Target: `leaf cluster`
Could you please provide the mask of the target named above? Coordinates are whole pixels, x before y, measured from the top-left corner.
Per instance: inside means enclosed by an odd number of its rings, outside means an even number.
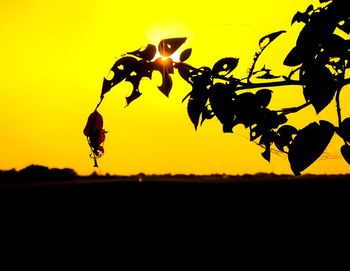
[[[187,63],[193,50],[189,48],[182,51],[178,63],[170,57],[185,43],[186,38],[174,38],[161,40],[157,46],[149,44],[144,48],[129,52],[115,62],[111,70],[114,76],[110,79],[104,78],[100,99],[115,86],[123,81],[130,82],[133,87],[131,95],[125,98],[127,105],[141,96],[139,86],[142,78],[152,78],[153,72],[159,72],[162,76],[162,83],[158,88],[167,98],[173,86],[172,77],[176,69],[179,74],[191,87],[191,91],[184,97],[183,102],[187,102],[187,113],[196,130],[204,121],[216,118],[222,124],[223,132],[232,133],[237,125],[241,124],[249,130],[250,139],[264,148],[262,155],[265,160],[270,161],[272,147],[287,154],[293,173],[298,175],[316,161],[325,150],[335,133],[345,140],[340,152],[350,165],[350,118],[342,119],[340,107],[340,91],[350,81],[344,77],[350,66],[350,40],[343,37],[350,34],[350,11],[345,0],[320,0],[320,7],[309,6],[305,11],[296,13],[291,22],[304,24],[294,46],[285,58],[283,64],[291,68],[290,75],[277,75],[264,65],[261,69],[256,68],[261,55],[270,44],[286,31],[277,31],[263,37],[258,41],[259,48],[255,55],[245,78],[235,77],[235,70],[239,63],[239,58],[231,57],[222,58],[212,65],[195,68]],[[310,123],[300,130],[288,124],[288,115],[299,111],[308,106],[313,106],[317,115],[326,108],[334,98],[336,99],[338,119],[338,127],[327,120]],[[301,86],[305,100],[305,104],[292,108],[283,108],[279,110],[273,110],[269,108],[273,93],[272,88],[286,85],[294,85]],[[345,35],[337,35],[339,31]]]

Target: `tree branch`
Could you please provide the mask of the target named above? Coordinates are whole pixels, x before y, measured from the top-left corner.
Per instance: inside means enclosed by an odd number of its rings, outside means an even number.
[[[261,83],[251,83],[247,84],[244,86],[240,86],[235,88],[236,91],[241,90],[251,89],[258,88],[265,88],[272,87],[285,86],[298,85],[302,85],[302,82],[297,80],[288,80],[286,81],[267,82]]]

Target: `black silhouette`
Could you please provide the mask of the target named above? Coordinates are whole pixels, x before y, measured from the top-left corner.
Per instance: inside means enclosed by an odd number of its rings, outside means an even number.
[[[344,32],[343,36],[350,34],[350,11],[347,7],[345,0],[320,0],[320,7],[315,7],[311,5],[303,12],[297,12],[292,19],[292,24],[296,22],[305,24],[297,39],[295,46],[286,57],[283,64],[292,68],[289,75],[277,75],[264,65],[260,70],[256,68],[260,56],[268,46],[272,42],[286,31],[278,31],[262,37],[259,41],[259,51],[254,55],[253,62],[245,78],[236,78],[233,73],[239,62],[238,58],[227,57],[216,62],[213,67],[204,67],[196,68],[186,63],[191,55],[191,49],[184,50],[181,54],[179,62],[175,62],[169,57],[182,46],[187,38],[175,38],[161,40],[158,46],[158,50],[162,57],[153,60],[156,54],[156,46],[151,44],[142,49],[127,53],[117,61],[111,69],[114,73],[112,80],[104,79],[99,106],[107,92],[116,85],[125,80],[133,84],[132,94],[126,98],[127,105],[140,96],[139,86],[140,80],[144,77],[152,78],[152,72],[159,71],[162,75],[163,81],[159,89],[164,95],[168,96],[172,88],[171,76],[176,68],[181,77],[192,86],[192,90],[184,99],[187,103],[188,115],[195,128],[206,120],[212,119],[215,115],[222,124],[224,132],[232,133],[234,128],[238,124],[243,124],[250,132],[250,140],[264,147],[262,154],[263,158],[269,161],[273,143],[278,150],[288,154],[290,165],[294,174],[298,175],[318,159],[324,151],[334,134],[340,136],[344,141],[341,151],[342,156],[350,165],[350,118],[343,119],[341,114],[340,93],[344,86],[350,83],[350,78],[345,78],[345,72],[350,66],[350,40],[335,34],[336,30]],[[318,115],[321,111],[335,98],[339,125],[335,126],[327,120],[312,123],[299,130],[292,126],[287,124],[289,114],[295,113],[307,107],[312,106]],[[296,85],[302,88],[306,103],[295,107],[272,110],[268,108],[273,92],[270,88],[287,85]],[[94,158],[99,157],[101,153],[96,153],[104,139],[93,143],[90,136],[89,144],[92,148]],[[249,91],[254,89],[259,89],[255,94]]]
[[[27,183],[41,181],[49,182],[50,181],[64,181],[76,179],[78,176],[76,172],[72,169],[68,168],[61,169],[55,168],[49,168],[44,166],[38,165],[31,165],[18,171],[14,170],[15,169],[4,171],[0,171],[0,183],[7,182],[11,183],[22,182]]]

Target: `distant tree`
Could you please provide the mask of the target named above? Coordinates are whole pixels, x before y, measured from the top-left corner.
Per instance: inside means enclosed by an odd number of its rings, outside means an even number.
[[[238,58],[229,57],[221,59],[211,67],[195,68],[186,62],[191,55],[191,49],[186,49],[181,53],[179,62],[175,62],[169,57],[185,42],[186,38],[163,39],[157,46],[150,44],[138,50],[126,53],[123,57],[117,60],[111,69],[113,76],[112,80],[104,78],[101,95],[101,100],[94,112],[90,115],[84,131],[92,151],[91,157],[95,160],[95,166],[98,167],[96,159],[104,153],[103,144],[105,137],[102,117],[97,111],[106,93],[122,81],[130,82],[134,87],[130,96],[125,98],[127,105],[142,95],[139,89],[140,80],[144,77],[151,79],[153,71],[159,71],[162,75],[162,84],[157,88],[168,97],[172,87],[172,75],[175,69],[185,81],[192,86],[192,91],[182,100],[187,102],[188,115],[195,129],[205,121],[216,117],[222,124],[224,133],[232,133],[235,125],[242,124],[249,130],[250,140],[264,147],[262,157],[270,162],[271,148],[272,144],[280,151],[288,154],[289,163],[294,174],[299,175],[320,157],[335,133],[345,141],[340,151],[345,160],[350,164],[350,118],[343,118],[341,114],[340,95],[341,91],[350,81],[345,75],[350,66],[350,40],[337,35],[335,31],[342,31],[345,36],[350,34],[350,9],[347,9],[347,0],[320,0],[320,7],[309,6],[304,12],[297,12],[292,19],[292,24],[296,22],[304,24],[297,39],[295,46],[286,57],[283,64],[292,68],[288,75],[277,75],[264,65],[261,69],[256,68],[259,58],[269,44],[286,31],[279,31],[266,35],[259,40],[259,51],[255,53],[252,64],[245,78],[236,78],[233,73],[239,62]],[[338,122],[336,126],[326,120],[311,123],[299,130],[288,124],[288,115],[296,113],[307,107],[312,106],[317,114],[326,108],[333,99],[335,99]],[[269,108],[273,92],[271,88],[290,85],[300,86],[306,102],[295,107],[273,110]],[[161,57],[154,60],[158,48]]]

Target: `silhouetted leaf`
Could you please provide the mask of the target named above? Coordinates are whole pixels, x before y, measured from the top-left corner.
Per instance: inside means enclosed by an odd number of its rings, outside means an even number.
[[[123,57],[115,62],[115,63],[111,69],[113,73],[113,78],[110,80],[104,78],[101,94],[101,97],[106,93],[110,91],[110,89],[122,81],[134,70],[135,66],[137,66],[138,62],[138,60],[133,57]]]
[[[267,107],[269,104],[271,100],[272,96],[272,91],[268,89],[259,89],[255,95],[255,96],[259,105],[263,107]]]
[[[247,123],[245,123],[249,126],[251,126],[250,133],[250,140],[252,141],[259,137],[260,136],[265,134],[276,128],[283,123],[283,119],[281,117],[278,113],[267,108],[258,108],[256,109],[251,109],[249,113],[247,111],[246,114],[245,119],[251,121]],[[237,121],[242,117],[238,116]]]
[[[169,74],[165,73],[167,74],[163,74],[163,76],[162,85],[158,87],[161,92],[166,96],[168,97],[172,88],[173,82],[172,84],[172,80]]]
[[[291,145],[290,146],[288,156],[291,168],[295,175],[300,175],[300,172],[304,170],[317,160],[324,151],[328,145],[334,133],[335,128],[332,124],[326,121],[320,121],[320,123],[313,122],[298,132]]]
[[[344,20],[343,24],[338,24],[338,28],[342,30],[344,32],[348,34],[350,34],[350,20],[349,18],[346,20]]]
[[[103,97],[105,93],[109,92],[110,90],[114,85],[114,84],[112,80],[108,80],[105,78],[104,77],[101,93],[101,98]]]
[[[269,162],[270,162],[271,154],[271,147],[270,149],[272,142],[273,142],[275,137],[275,133],[272,131],[266,131],[261,137],[259,143],[260,145],[264,145],[265,147],[264,153],[263,151],[262,154],[261,154],[263,158]]]
[[[266,148],[264,152],[261,153],[262,157],[267,161],[270,162],[271,156],[271,150],[270,148]]]
[[[334,34],[327,36],[327,39],[323,42],[323,46],[324,52],[322,53],[328,57],[347,57],[349,56],[348,47],[346,40],[339,36],[335,34]]]
[[[300,71],[300,77],[302,82],[304,83],[303,88],[303,93],[306,101],[310,101],[317,113],[321,112],[332,100],[339,86],[333,75],[327,67],[312,63],[309,63],[309,65],[304,65]]]
[[[158,87],[161,92],[168,97],[170,92],[172,88],[172,80],[169,74],[172,74],[174,71],[173,65],[173,61],[169,58],[165,60],[161,59],[163,58],[158,58],[153,64],[153,70],[157,70],[161,73],[162,77],[162,85]]]
[[[201,126],[205,120],[209,120],[213,118],[215,115],[212,110],[208,109],[208,106],[206,106],[202,112]]]
[[[165,39],[161,41],[160,42],[158,46],[158,50],[160,54],[164,57],[167,57],[173,54],[186,40],[186,38],[173,38],[169,39]]]
[[[176,66],[179,74],[186,82],[192,85],[193,83],[193,81],[191,80],[192,72],[192,71],[194,71],[186,66],[180,64],[182,63],[180,63]]]
[[[197,86],[194,86],[194,87],[190,95],[187,108],[188,114],[191,120],[194,125],[195,129],[197,129],[199,122],[200,117],[203,111],[206,107],[205,108],[208,98],[208,92],[205,86],[199,86],[201,85]]]
[[[294,16],[292,20],[292,21],[291,25],[292,24],[295,22],[302,22],[307,23],[310,17],[311,16],[307,13],[309,13],[314,10],[313,5],[309,5],[305,12],[302,13],[298,11]]]
[[[192,50],[191,48],[184,50],[181,54],[179,60],[181,61],[179,62],[183,62],[185,61],[191,56]]]
[[[130,96],[126,97],[127,106],[133,101],[138,98],[141,94],[139,91],[139,88],[140,82],[143,77],[147,77],[150,78],[151,76],[151,72],[149,63],[144,61],[140,61],[136,62],[131,73],[127,75],[125,80],[126,82],[130,82],[133,86],[133,88],[132,92]]]
[[[263,37],[259,40],[259,44],[260,48],[265,48],[267,46],[274,40],[283,33],[287,32],[283,30],[281,31],[279,31],[271,33]]]
[[[226,75],[233,71],[237,66],[239,61],[239,59],[237,58],[233,58],[229,57],[231,58],[224,58],[216,62],[213,67],[212,72],[214,76],[219,75]]]
[[[133,89],[133,90],[130,96],[126,97],[126,99],[127,105],[128,105],[133,101],[139,97],[140,97],[142,93],[139,92],[138,89]]]
[[[296,66],[302,64],[303,60],[303,54],[300,49],[301,48],[296,46],[291,50],[285,59],[283,63],[284,65],[294,67],[292,66]]]
[[[277,131],[277,135],[275,138],[274,142],[277,148],[281,151],[285,152],[284,146],[289,148],[289,147],[293,139],[293,135],[296,135],[298,131],[296,128],[290,125],[282,125]]]
[[[341,153],[346,162],[350,165],[350,146],[346,144],[342,146],[341,149]]]
[[[281,135],[286,135],[290,136],[294,134],[297,134],[298,130],[293,126],[289,125],[284,125],[280,127],[277,132]]]
[[[343,120],[339,126],[339,128],[337,132],[340,137],[341,137],[348,142],[350,142],[350,118],[347,118]]]
[[[242,123],[246,128],[256,123],[258,115],[260,114],[260,107],[254,94],[249,92],[247,92],[239,95],[235,98],[234,103],[234,111],[236,115],[236,119],[235,121],[238,125],[238,123]]]
[[[221,83],[217,83],[210,89],[209,98],[211,107],[215,115],[222,124],[229,130],[230,129],[226,127],[231,127],[231,132],[234,125],[235,114],[233,97],[234,95],[229,88],[225,85]]]
[[[307,14],[303,13],[302,13],[298,11],[293,17],[292,20],[291,25],[292,25],[296,22],[302,22],[306,23],[308,20],[309,16]]]
[[[155,57],[156,53],[157,50],[155,45],[151,44],[148,44],[146,48],[142,50],[141,48],[137,50],[132,52],[128,52],[127,54],[133,55],[141,58],[148,61],[152,60]]]
[[[126,57],[121,58],[115,62],[111,69],[114,73],[114,76],[118,76],[118,74],[126,76],[127,75],[131,73],[134,69],[135,65],[137,65],[138,61],[137,59],[133,57],[128,56]]]
[[[192,70],[190,79],[194,84],[198,84],[207,86],[211,86],[212,84],[212,75],[211,77],[212,72],[210,68],[203,66],[205,67],[201,67],[198,69]]]
[[[308,13],[314,10],[314,9],[313,5],[309,5],[305,12],[306,13]]]

